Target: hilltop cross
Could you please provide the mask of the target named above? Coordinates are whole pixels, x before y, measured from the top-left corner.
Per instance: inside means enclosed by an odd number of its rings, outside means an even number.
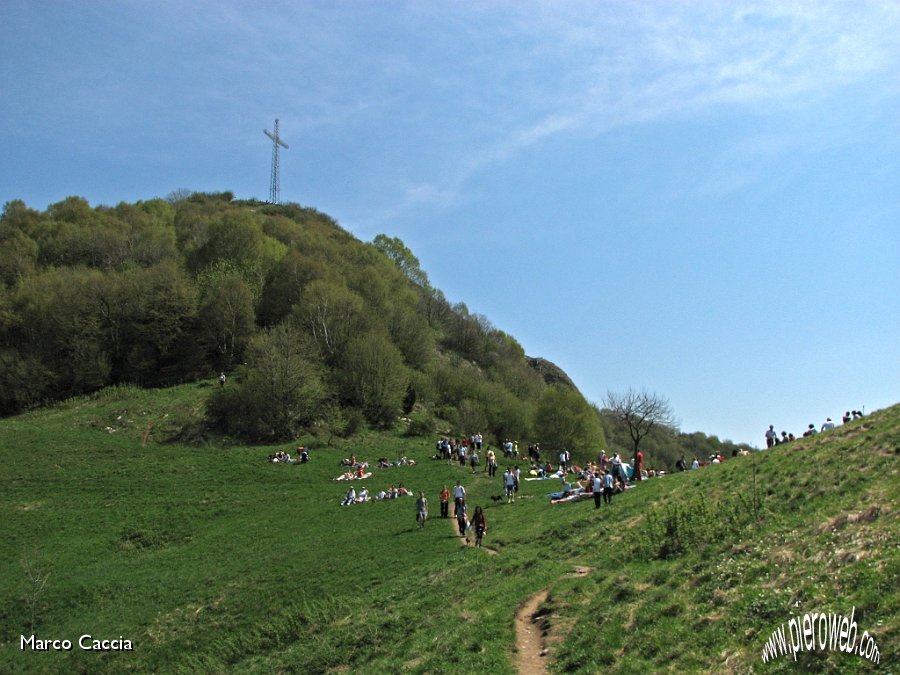
[[[280,203],[280,183],[279,160],[279,145],[289,150],[289,146],[280,139],[279,134],[279,121],[276,117],[274,127],[274,134],[264,129],[265,135],[272,139],[273,143],[271,175],[269,198],[269,203],[276,204]]]

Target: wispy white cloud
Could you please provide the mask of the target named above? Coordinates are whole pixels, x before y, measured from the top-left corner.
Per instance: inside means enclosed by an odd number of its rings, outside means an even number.
[[[450,194],[487,167],[557,136],[590,138],[619,127],[677,116],[683,118],[724,106],[757,113],[823,99],[835,90],[868,78],[896,91],[900,64],[900,4],[884,2],[757,2],[743,3],[693,2],[671,3],[530,3],[508,7],[512,19],[506,29],[518,46],[512,53],[524,60],[509,71],[511,98],[485,112],[503,121],[488,138],[474,136],[455,165],[455,176],[433,192],[446,205]],[[752,179],[752,171],[732,184],[736,186]],[[428,200],[404,200],[405,205],[420,206]]]

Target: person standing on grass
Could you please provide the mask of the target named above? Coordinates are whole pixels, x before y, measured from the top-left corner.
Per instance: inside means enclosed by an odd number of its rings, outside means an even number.
[[[612,468],[612,473],[615,480],[621,480],[624,484],[625,480],[624,471],[622,467],[622,462],[618,452],[615,452],[613,456],[610,461],[610,464]]]
[[[639,449],[635,454],[634,458],[633,481],[641,481],[642,479],[643,463],[644,457],[642,452]]]
[[[607,470],[603,479],[603,499],[606,504],[611,505],[614,489],[614,480],[609,470]]]
[[[488,449],[486,456],[487,458],[487,471],[489,477],[494,477],[496,474],[497,464],[496,459],[496,455],[492,449]]]
[[[448,518],[450,492],[446,485],[444,485],[440,493],[440,502],[441,518]]]
[[[424,491],[420,491],[416,504],[417,513],[416,518],[420,528],[424,527],[428,514],[428,506]]]
[[[475,547],[481,547],[483,536],[487,529],[486,520],[481,506],[476,506],[475,512],[471,524],[472,528],[474,528],[476,537],[475,542]]]
[[[512,471],[511,467],[508,467],[503,477],[506,495],[508,504],[515,500],[515,476]]]
[[[772,448],[775,444],[777,438],[777,434],[774,429],[774,425],[770,425],[768,429],[766,430],[765,435],[766,444],[767,448]]]
[[[604,489],[603,480],[600,475],[599,471],[592,476],[592,490],[595,507],[595,509],[600,508],[602,499],[604,494]]]
[[[224,372],[221,372],[218,378],[219,384],[220,382],[220,387],[224,387],[226,380],[226,376]]]

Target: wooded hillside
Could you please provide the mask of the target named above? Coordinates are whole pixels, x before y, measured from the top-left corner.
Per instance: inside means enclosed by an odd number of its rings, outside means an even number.
[[[92,207],[82,198],[70,197],[39,212],[16,200],[5,205],[0,225],[0,413],[7,414],[123,382],[155,387],[226,374],[227,382],[207,402],[207,425],[196,434],[222,433],[248,440],[283,440],[307,431],[346,436],[364,426],[391,426],[401,414],[412,417],[412,432],[482,433],[494,443],[507,438],[566,447],[584,458],[593,457],[604,444],[598,413],[566,379],[551,384],[530,364],[518,342],[462,303],[452,304],[429,281],[415,256],[400,240],[380,234],[373,243],[362,243],[327,216],[310,208],[237,200],[229,193],[181,195],[108,207]]]

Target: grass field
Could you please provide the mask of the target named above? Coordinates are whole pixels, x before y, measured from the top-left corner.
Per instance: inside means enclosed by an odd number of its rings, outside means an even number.
[[[0,422],[0,672],[406,672],[515,673],[515,610],[542,589],[549,593],[539,611],[550,672],[763,672],[896,670],[898,639],[898,491],[899,406],[882,411],[831,433],[693,472],[647,481],[598,512],[590,502],[549,506],[546,482],[524,482],[516,504],[494,503],[501,481],[431,460],[434,439],[409,439],[400,433],[368,434],[336,447],[312,447],[312,461],[302,466],[267,463],[273,447],[187,446],[170,440],[201,413],[210,388],[197,384],[156,391],[119,388]],[[852,612],[858,625],[873,636],[881,653],[878,667],[855,655],[823,651],[763,664],[762,649],[771,633],[793,616],[815,611]],[[331,480],[341,472],[338,460],[351,454],[374,463],[381,456],[415,458],[418,465],[378,470],[365,483],[372,492],[400,482],[429,496],[431,520],[418,530],[413,497],[343,508],[337,506],[348,484]],[[449,523],[438,519],[438,489],[459,479],[468,488],[470,506],[484,505],[490,529],[485,541],[497,555],[461,546]],[[76,642],[81,635],[132,641],[133,651],[83,651]],[[72,641],[69,651],[20,649],[22,636]],[[591,568],[585,576],[569,575],[576,565]]]

